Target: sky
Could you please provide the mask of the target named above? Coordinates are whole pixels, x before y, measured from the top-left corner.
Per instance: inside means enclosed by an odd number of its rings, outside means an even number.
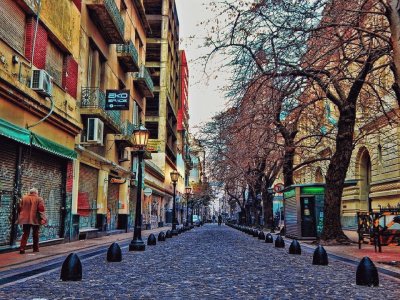
[[[203,46],[207,31],[204,25],[199,25],[200,23],[208,20],[213,17],[212,12],[206,8],[211,0],[176,0],[177,7],[180,26],[180,48],[185,50],[189,63],[190,82],[189,85],[189,109],[190,119],[189,123],[192,132],[196,133],[203,123],[207,122],[217,112],[223,109],[226,101],[224,99],[224,92],[220,90],[226,83],[229,77],[229,74],[213,71],[210,80],[207,80],[203,70],[203,65],[195,60],[211,51]]]

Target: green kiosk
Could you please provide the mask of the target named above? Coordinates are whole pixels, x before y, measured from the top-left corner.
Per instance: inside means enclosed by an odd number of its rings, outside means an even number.
[[[324,213],[323,214],[324,200],[325,184],[321,183],[315,183],[313,184],[296,184],[289,187],[284,190],[284,218],[285,232],[287,237],[299,239],[316,239],[322,234]]]

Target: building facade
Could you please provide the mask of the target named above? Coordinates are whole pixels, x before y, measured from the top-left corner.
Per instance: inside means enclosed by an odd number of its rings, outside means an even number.
[[[0,5],[0,106],[0,248],[14,246],[19,240],[22,233],[21,227],[14,225],[17,217],[18,200],[31,188],[36,187],[43,198],[47,208],[48,224],[41,229],[40,241],[63,240],[69,237],[72,200],[73,172],[73,162],[77,157],[75,146],[75,137],[82,130],[77,103],[79,44],[81,18],[79,9],[75,2],[67,1],[27,1],[3,0]]]
[[[177,199],[179,203],[184,189],[184,174],[178,167],[178,113],[180,93],[179,70],[179,22],[174,0],[158,0],[144,2],[147,17],[152,30],[147,39],[146,65],[151,71],[151,75],[155,85],[154,98],[147,102],[146,119],[145,126],[150,132],[150,139],[148,149],[152,155],[152,159],[146,162],[146,170],[145,185],[152,189],[152,195],[145,198],[144,222],[155,227],[159,222],[172,223],[172,203],[173,187],[169,174],[174,170],[180,171],[181,177],[177,184]]]

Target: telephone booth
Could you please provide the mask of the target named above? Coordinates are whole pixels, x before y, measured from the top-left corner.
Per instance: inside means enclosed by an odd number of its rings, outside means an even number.
[[[298,184],[290,186],[284,190],[284,216],[285,232],[287,237],[299,239],[316,239],[321,235],[323,227],[323,221],[324,215],[323,211],[324,201],[325,185],[321,183],[316,183],[314,184]]]

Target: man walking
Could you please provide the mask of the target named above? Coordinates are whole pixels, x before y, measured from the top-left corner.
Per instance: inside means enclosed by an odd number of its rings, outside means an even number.
[[[28,195],[24,195],[20,203],[19,210],[19,216],[16,224],[23,225],[23,235],[20,244],[20,254],[24,254],[27,241],[29,237],[31,228],[32,228],[33,242],[33,252],[39,252],[39,231],[40,225],[43,225],[47,223],[47,221],[44,214],[45,210],[44,202],[42,198],[38,196],[38,190],[35,188],[31,188]]]

